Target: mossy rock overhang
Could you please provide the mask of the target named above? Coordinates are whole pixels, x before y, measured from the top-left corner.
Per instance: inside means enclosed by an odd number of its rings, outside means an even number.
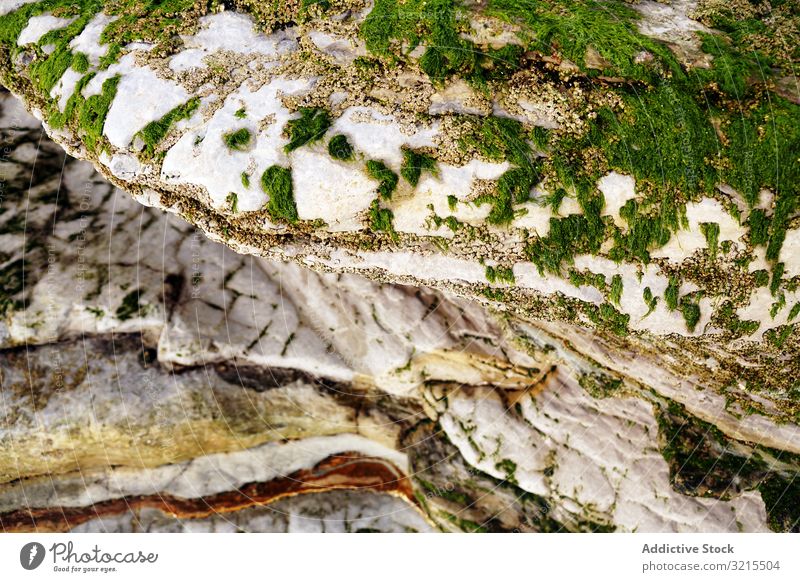
[[[117,185],[162,207],[173,209],[217,239],[246,252],[294,258],[314,268],[355,270],[371,277],[439,286],[532,317],[573,323],[619,337],[678,338],[695,346],[705,341],[732,351],[765,350],[776,357],[797,352],[800,268],[799,168],[800,98],[785,84],[800,45],[763,41],[772,34],[792,40],[798,17],[790,2],[774,2],[772,14],[753,10],[739,15],[710,1],[661,7],[611,0],[493,0],[480,5],[454,0],[293,2],[279,8],[252,2],[45,0],[23,4],[0,15],[0,72],[3,82],[43,118],[55,139],[94,164]]]

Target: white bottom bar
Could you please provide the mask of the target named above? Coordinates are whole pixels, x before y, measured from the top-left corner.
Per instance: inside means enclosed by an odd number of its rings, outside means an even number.
[[[193,576],[203,580],[247,578],[316,580],[357,582],[425,580],[467,581],[538,580],[548,577],[571,580],[795,580],[800,578],[800,537],[793,534],[611,534],[607,535],[573,534],[462,535],[348,534],[90,534],[70,535],[48,534],[0,534],[0,571],[4,580],[43,580],[92,577],[113,580],[172,579],[177,576]],[[28,571],[22,564],[41,562],[36,568]]]

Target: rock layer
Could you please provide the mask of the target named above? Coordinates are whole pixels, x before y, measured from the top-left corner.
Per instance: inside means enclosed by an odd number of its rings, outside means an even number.
[[[2,103],[9,154],[2,167],[10,195],[4,199],[4,248],[19,249],[20,235],[28,243],[6,262],[25,261],[25,292],[7,306],[0,359],[3,393],[0,517],[5,529],[212,530],[399,529],[427,530],[426,522],[447,530],[483,531],[710,530],[796,528],[794,425],[771,425],[761,416],[738,418],[735,410],[674,386],[657,374],[647,386],[631,382],[624,367],[649,364],[624,359],[590,337],[558,341],[565,329],[533,327],[433,291],[375,284],[351,275],[319,275],[295,266],[239,256],[203,239],[177,220],[140,206],[106,184],[84,164],[62,156],[8,98]],[[305,501],[276,501],[280,497],[338,488],[355,489],[353,494],[315,493]],[[320,508],[340,503],[315,521],[305,517],[319,495]],[[376,492],[387,490],[418,509],[404,510]],[[272,323],[257,320],[265,312]]]
[[[796,57],[789,48],[797,15],[785,7],[745,15],[787,41],[757,45],[774,67],[766,72],[735,47],[761,39],[730,23],[731,12],[709,1],[661,4],[555,0],[531,3],[525,12],[497,0],[482,8],[451,0],[430,7],[391,0],[298,4],[266,9],[249,2],[213,7],[187,0],[155,6],[50,0],[26,5],[3,16],[0,68],[4,81],[44,120],[52,136],[73,154],[93,161],[102,173],[143,202],[175,212],[240,252],[295,261],[318,270],[361,273],[375,280],[429,285],[493,304],[526,319],[567,322],[614,341],[621,336],[625,350],[670,354],[679,376],[689,366],[707,390],[753,394],[752,403],[767,398],[787,418],[796,419],[798,282],[797,151],[800,110],[782,80]],[[569,27],[590,31],[591,44],[567,34]]]
[[[219,455],[222,465],[286,439],[329,443],[303,467],[281,467],[271,480],[353,450],[335,440],[355,435],[404,456],[394,464],[412,482],[415,504],[440,528],[462,530],[730,530],[795,529],[798,467],[797,190],[798,107],[784,79],[796,55],[779,43],[763,47],[773,67],[761,75],[738,47],[760,42],[712,2],[651,3],[533,2],[524,13],[501,1],[482,7],[447,1],[426,10],[416,2],[336,2],[270,9],[245,1],[222,5],[183,1],[160,5],[42,0],[0,14],[0,74],[57,142],[144,204],[174,212],[245,257],[210,242],[182,222],[134,205],[85,165],[66,160],[10,102],[2,112],[9,148],[3,217],[3,369],[5,519],[25,524],[18,511],[52,511],[168,492],[158,486],[144,494],[129,487],[143,476]],[[133,473],[104,498],[74,496],[74,471],[104,479],[113,464]],[[747,16],[790,37],[794,13],[779,6],[778,17]],[[590,45],[563,36],[570,26],[595,31]],[[43,475],[61,475],[66,492],[41,490]]]

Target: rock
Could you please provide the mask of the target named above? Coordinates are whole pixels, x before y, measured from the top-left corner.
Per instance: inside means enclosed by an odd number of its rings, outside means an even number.
[[[145,349],[124,351],[131,370],[149,357],[158,364],[147,372],[157,387],[179,373],[198,402],[214,390],[192,386],[192,378],[212,377],[218,391],[258,390],[271,374],[281,377],[265,395],[301,393],[308,407],[341,406],[343,418],[358,418],[362,407],[329,399],[331,386],[380,402],[369,415],[418,419],[404,429],[444,431],[466,469],[502,484],[503,493],[471,513],[462,511],[474,492],[462,481],[432,491],[395,457],[403,437],[374,419],[340,433],[380,443],[415,493],[433,492],[425,504],[409,494],[430,522],[449,529],[601,529],[678,530],[796,528],[796,517],[771,493],[797,473],[798,367],[797,202],[793,194],[798,106],[771,93],[777,85],[745,74],[732,80],[717,57],[702,51],[710,29],[691,20],[689,2],[619,8],[615,22],[576,11],[581,26],[618,26],[613,44],[593,35],[591,48],[561,36],[544,47],[517,14],[508,28],[475,16],[474,7],[452,3],[453,18],[477,32],[454,36],[464,52],[448,53],[427,38],[410,51],[412,3],[389,4],[402,24],[386,32],[373,6],[343,1],[308,12],[272,11],[239,1],[236,12],[193,8],[168,27],[157,13],[136,13],[147,33],[124,45],[117,22],[139,9],[127,3],[71,13],[84,27],[48,57],[43,44],[30,64],[12,58],[20,32],[43,11],[33,3],[0,17],[0,76],[70,154],[90,161],[108,180],[150,206],[175,213],[242,256],[201,237],[184,224],[129,202],[83,165],[68,163],[63,182],[77,203],[54,200],[62,154],[48,144],[36,164],[43,178],[28,190],[36,211],[23,214],[24,201],[8,197],[2,221],[4,372],[17,384],[34,381],[14,360],[14,346],[31,345],[46,377],[56,353],[79,354],[83,334],[103,343],[112,332]],[[664,439],[666,417],[706,423],[720,434],[690,466],[711,466],[731,442],[738,458],[757,458],[756,478],[730,496],[724,474],[691,488]],[[540,424],[566,414],[552,395],[562,391],[575,408],[570,418],[596,419],[617,434],[605,456],[538,443]],[[7,403],[11,437],[34,447],[30,416],[49,404],[21,398]],[[224,464],[272,446],[263,430],[236,446],[219,426],[215,453]],[[8,183],[21,193],[32,157],[30,128],[8,132],[16,147]],[[85,461],[57,468],[68,483],[68,471],[84,466],[102,478],[110,469],[97,460],[96,443],[80,435]],[[495,522],[490,505],[521,490],[537,497]],[[286,422],[292,438],[343,438],[298,417]],[[88,516],[90,503],[41,493],[41,511],[77,503]],[[643,469],[654,482],[644,493],[616,473]],[[169,458],[155,454],[129,471],[159,470]],[[19,503],[7,502],[4,523],[25,524]],[[213,412],[200,405],[185,426],[213,423]],[[511,435],[536,450],[485,446]],[[323,455],[282,471],[285,476],[329,461]],[[111,406],[104,426],[110,440],[122,420]],[[37,480],[47,469],[33,466],[7,479]],[[772,180],[758,165],[773,160],[787,172]],[[60,459],[67,437],[39,454]],[[81,378],[70,377],[75,399],[89,389]],[[260,476],[256,488],[282,487],[273,477]],[[180,450],[184,464],[202,458],[199,450]],[[717,104],[713,114],[698,107],[709,94]],[[246,379],[224,376],[230,368],[247,368]],[[134,493],[121,487],[102,507]],[[575,473],[588,456],[595,464],[584,476]],[[602,79],[581,67],[602,62]],[[112,374],[101,357],[91,374]],[[699,509],[709,516],[702,524],[688,516]],[[540,18],[562,18],[545,6]],[[360,453],[369,467],[380,455]],[[97,44],[101,26],[110,45]]]

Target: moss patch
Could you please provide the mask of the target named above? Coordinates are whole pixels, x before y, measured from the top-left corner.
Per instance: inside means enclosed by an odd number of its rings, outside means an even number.
[[[394,240],[398,238],[393,226],[393,211],[381,207],[379,202],[376,198],[372,203],[369,210],[370,226],[373,231],[380,232],[387,232]]]
[[[145,144],[144,151],[145,156],[149,157],[153,155],[155,149],[167,134],[174,123],[180,120],[189,118],[198,107],[200,102],[199,98],[196,97],[191,99],[186,103],[176,107],[169,112],[160,119],[147,124],[138,134]]]
[[[318,108],[308,108],[304,107],[299,109],[300,118],[287,121],[286,132],[289,137],[289,142],[284,148],[286,152],[290,152],[302,146],[316,141],[321,139],[330,126],[331,122],[330,115],[326,110]]]
[[[423,171],[429,172],[433,174],[437,174],[437,164],[434,158],[422,152],[417,151],[410,148],[403,147],[402,151],[403,155],[403,160],[400,173],[403,178],[413,186],[417,185]]]
[[[512,269],[507,267],[497,266],[496,267],[487,265],[485,269],[486,278],[491,283],[499,282],[511,284],[515,284],[515,277]]]
[[[139,303],[141,290],[139,289],[135,289],[127,294],[123,299],[115,314],[120,321],[126,321],[134,317],[140,316],[143,308]]]
[[[285,221],[291,223],[297,223],[298,216],[293,195],[293,187],[291,170],[274,164],[262,174],[261,183],[263,189],[269,196],[266,209],[272,219],[279,222]]]
[[[383,162],[375,160],[370,160],[366,162],[366,169],[369,176],[374,179],[379,181],[378,192],[381,198],[387,200],[391,199],[393,193],[396,188],[399,181],[397,174],[387,167]]]
[[[346,136],[341,134],[337,134],[331,138],[328,144],[328,153],[333,158],[342,161],[349,161],[353,159],[354,155],[354,150]]]
[[[541,179],[541,162],[535,158],[527,140],[530,136],[525,132],[521,123],[511,119],[496,117],[487,117],[475,129],[460,140],[460,148],[466,152],[475,152],[487,159],[494,161],[508,160],[515,167],[504,173],[498,180],[495,193],[480,195],[475,201],[478,206],[487,203],[492,204],[492,209],[486,220],[491,224],[506,224],[512,221],[514,217],[513,204],[529,201],[531,188]]]
[[[759,491],[766,506],[769,526],[775,531],[800,531],[800,514],[796,500],[800,494],[800,478],[796,472],[777,472],[771,469],[767,458],[773,457],[791,464],[797,464],[797,457],[781,451],[762,449],[731,440],[714,426],[689,415],[683,406],[671,401],[657,413],[662,454],[669,465],[671,482],[678,492],[690,495],[728,499],[744,491],[755,489]]]
[[[229,149],[237,151],[245,151],[250,144],[252,137],[251,132],[246,128],[241,128],[235,131],[227,133],[223,135],[223,141]]]

